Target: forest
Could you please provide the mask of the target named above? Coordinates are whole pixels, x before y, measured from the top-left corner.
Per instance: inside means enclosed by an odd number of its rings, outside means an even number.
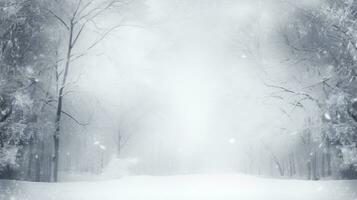
[[[222,0],[167,0],[0,0],[0,179],[30,182],[64,182],[120,179],[127,176],[164,176],[198,174],[235,174],[281,180],[301,180],[312,183],[357,179],[357,41],[357,0],[309,0],[303,1],[281,0]],[[0,182],[0,187],[8,186],[8,182]]]

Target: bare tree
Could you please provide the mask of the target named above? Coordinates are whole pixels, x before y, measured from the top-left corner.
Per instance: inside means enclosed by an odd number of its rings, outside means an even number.
[[[78,120],[71,114],[63,110],[63,101],[65,96],[70,92],[65,90],[68,84],[68,79],[73,61],[87,54],[89,50],[90,50],[99,44],[107,35],[120,26],[120,25],[112,27],[101,34],[101,35],[98,39],[93,41],[88,47],[78,53],[74,53],[74,49],[77,47],[79,39],[83,36],[84,29],[88,26],[88,23],[95,23],[96,18],[113,8],[122,4],[124,2],[117,0],[112,0],[96,4],[95,0],[86,1],[78,0],[62,13],[58,13],[53,9],[47,9],[49,13],[53,16],[64,29],[68,39],[66,44],[65,57],[58,60],[56,64],[56,76],[58,92],[56,109],[55,130],[53,137],[54,143],[54,150],[52,176],[54,182],[58,181],[58,173],[60,144],[61,122],[61,117],[63,115],[69,118],[79,125],[87,125]],[[57,64],[64,62],[64,65],[62,71]]]
[[[133,135],[129,134],[131,135],[125,135],[121,133],[123,132],[119,131],[118,130],[117,139],[117,157],[119,157],[121,153],[121,152],[131,137]]]

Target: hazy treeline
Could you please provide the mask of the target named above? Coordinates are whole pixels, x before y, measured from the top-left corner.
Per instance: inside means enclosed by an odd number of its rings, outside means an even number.
[[[302,134],[306,145],[311,145],[313,150],[307,160],[307,165],[313,179],[329,175],[333,172],[338,172],[338,175],[343,178],[357,178],[356,163],[357,159],[356,108],[356,63],[356,38],[355,33],[357,28],[354,22],[356,20],[357,2],[341,0],[342,1],[325,1],[318,6],[310,9],[296,8],[296,17],[288,26],[284,35],[286,43],[292,52],[293,58],[296,62],[300,62],[303,67],[300,69],[302,76],[315,77],[314,80],[318,80],[314,84],[306,86],[301,91],[293,91],[302,98],[295,102],[297,107],[303,101],[313,101],[317,111],[314,115],[308,117],[308,122],[305,129]]]
[[[294,113],[302,112],[305,117],[304,124],[301,128],[294,130],[281,130],[284,139],[278,141],[284,141],[290,144],[284,151],[265,144],[258,148],[265,150],[270,159],[263,159],[265,164],[270,163],[270,169],[266,174],[277,176],[297,177],[315,180],[327,177],[334,178],[357,178],[357,141],[356,126],[357,120],[356,111],[357,107],[356,94],[356,38],[355,33],[357,29],[355,22],[357,15],[357,1],[335,1],[325,0],[318,4],[305,7],[293,4],[288,4],[292,9],[292,13],[287,20],[287,23],[278,30],[280,36],[285,58],[282,62],[288,66],[288,73],[290,73],[290,80],[284,83],[270,81],[266,83],[267,88],[273,89],[272,97],[278,101],[286,103],[289,110],[284,109],[282,113],[294,123]],[[259,170],[259,161],[254,167],[248,167],[249,171],[256,174]]]

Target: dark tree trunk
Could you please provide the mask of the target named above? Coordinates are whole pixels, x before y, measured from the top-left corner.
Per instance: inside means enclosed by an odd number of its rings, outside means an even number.
[[[325,177],[325,162],[326,152],[324,152],[322,153],[321,164],[321,177]]]
[[[296,168],[295,155],[296,154],[292,153],[292,163],[293,171],[293,175],[296,175]]]
[[[284,168],[280,162],[278,161],[276,161],[276,164],[278,168],[280,175],[280,176],[284,176]]]
[[[312,173],[311,169],[312,169],[311,161],[309,160],[307,163],[307,176],[308,174],[307,179],[310,180],[312,179]]]
[[[332,175],[331,164],[331,154],[329,151],[326,156],[327,168],[327,176],[331,176]]]
[[[58,181],[58,171],[59,159],[60,131],[60,126],[62,111],[64,93],[65,85],[66,85],[69,68],[71,60],[72,49],[73,37],[73,25],[74,27],[73,21],[71,21],[69,33],[69,40],[67,52],[66,63],[63,78],[60,89],[59,88],[58,100],[56,116],[55,123],[56,128],[55,129],[55,133],[53,137],[54,139],[54,152],[53,165],[54,163],[53,170],[53,181],[56,182]]]
[[[327,176],[331,176],[332,175],[331,164],[331,142],[329,138],[327,136],[326,141],[326,159],[325,163],[326,161],[327,172]]]
[[[41,141],[41,146],[40,151],[37,155],[36,162],[36,166],[35,170],[36,168],[35,180],[36,182],[40,182],[41,180],[41,174],[43,173],[43,169],[41,169],[41,163],[43,163],[44,151],[44,141]]]
[[[317,168],[318,168],[317,156],[317,152],[315,151],[314,150],[312,157],[312,179],[314,180],[318,180],[318,172]]]
[[[33,152],[34,140],[32,135],[29,141],[29,157],[26,176],[27,178],[27,180],[32,181],[32,172],[31,174],[32,170],[33,156]]]

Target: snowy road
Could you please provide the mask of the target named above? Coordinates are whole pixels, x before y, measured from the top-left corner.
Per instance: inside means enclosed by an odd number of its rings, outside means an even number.
[[[289,200],[356,200],[357,185],[357,181],[305,181],[277,180],[258,178],[240,175],[187,175],[185,176],[173,176],[161,177],[141,176],[127,177],[119,180],[111,181],[89,182],[61,183],[34,183],[10,181],[0,181],[0,199],[3,200],[202,200]]]

